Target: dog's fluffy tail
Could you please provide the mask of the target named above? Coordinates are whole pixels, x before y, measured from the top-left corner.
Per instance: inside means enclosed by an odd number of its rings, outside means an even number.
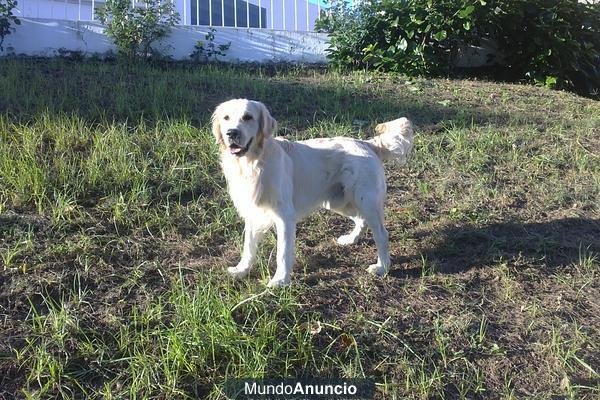
[[[395,120],[383,123],[377,125],[375,129],[378,135],[366,141],[375,149],[381,160],[396,159],[403,163],[405,162],[413,147],[413,128],[412,124],[408,119],[403,117]]]

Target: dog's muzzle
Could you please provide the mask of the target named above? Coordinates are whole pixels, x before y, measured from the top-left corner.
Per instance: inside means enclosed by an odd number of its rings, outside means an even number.
[[[242,146],[236,141],[240,139],[239,138],[238,136],[237,140],[231,139],[230,142],[229,146],[229,150],[231,154],[237,156],[235,157],[240,157],[244,156],[247,152],[253,140],[253,138],[250,139],[248,143],[244,146]]]

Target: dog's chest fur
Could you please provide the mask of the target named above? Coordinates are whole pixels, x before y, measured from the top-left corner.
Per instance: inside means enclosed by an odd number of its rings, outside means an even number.
[[[271,219],[265,208],[262,204],[263,189],[261,165],[256,161],[250,162],[242,159],[238,160],[236,159],[224,158],[222,161],[222,168],[228,184],[228,190],[235,207],[242,218],[252,220],[262,220],[268,223]]]

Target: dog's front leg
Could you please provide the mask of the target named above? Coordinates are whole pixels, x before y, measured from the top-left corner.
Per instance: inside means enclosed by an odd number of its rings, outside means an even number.
[[[254,264],[258,249],[259,244],[264,236],[265,232],[262,228],[248,220],[245,221],[244,236],[244,244],[241,259],[236,267],[229,267],[227,270],[230,275],[237,278],[243,278],[248,275]]]
[[[275,223],[277,234],[277,267],[274,275],[269,282],[267,286],[272,287],[284,286],[290,283],[290,278],[295,256],[295,241],[296,225],[295,214],[292,210],[288,210],[280,217],[276,219]]]

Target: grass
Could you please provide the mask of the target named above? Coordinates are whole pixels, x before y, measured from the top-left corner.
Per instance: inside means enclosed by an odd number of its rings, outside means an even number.
[[[472,81],[428,80],[405,81],[402,77],[362,73],[344,74],[309,69],[172,65],[134,65],[56,60],[1,60],[0,69],[0,396],[11,398],[222,398],[226,378],[293,376],[372,378],[376,383],[376,398],[558,398],[591,399],[600,397],[600,295],[598,277],[600,242],[600,103],[573,95],[535,87]],[[264,290],[273,264],[273,236],[262,246],[257,271],[241,283],[229,279],[223,269],[238,262],[242,225],[227,196],[208,122],[215,105],[234,96],[264,101],[280,124],[279,133],[293,139],[334,135],[369,136],[376,123],[407,115],[418,129],[414,155],[407,166],[386,165],[389,187],[386,214],[394,265],[388,277],[376,280],[363,270],[377,256],[371,234],[352,247],[338,247],[333,240],[351,227],[344,219],[321,211],[299,225],[294,285],[279,291]]]

